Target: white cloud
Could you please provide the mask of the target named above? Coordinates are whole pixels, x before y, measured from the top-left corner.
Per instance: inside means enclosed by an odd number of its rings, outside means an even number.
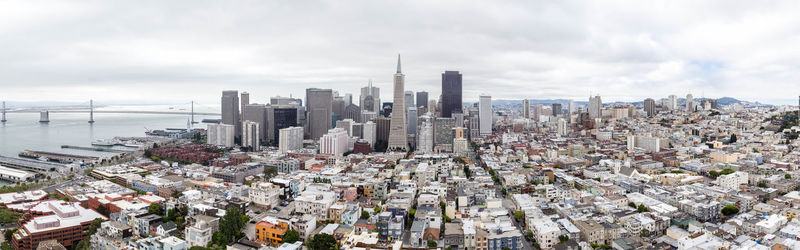
[[[238,89],[250,92],[254,101],[266,102],[270,96],[303,96],[305,87],[335,88],[341,93],[356,93],[371,77],[382,90],[383,100],[389,100],[396,53],[402,53],[407,90],[428,91],[433,99],[440,94],[440,74],[445,70],[460,70],[464,75],[464,98],[473,101],[489,86],[494,99],[559,98],[587,99],[589,92],[600,93],[606,101],[637,101],[648,97],[659,98],[672,94],[684,96],[690,89],[695,96],[719,97],[726,96],[775,103],[793,103],[798,91],[800,56],[800,6],[791,0],[765,4],[742,1],[679,2],[675,1],[479,1],[473,2],[451,1],[241,1],[184,1],[90,2],[79,3],[15,1],[0,1],[0,99],[22,101],[82,101],[92,98],[102,102],[185,102],[192,99],[207,103],[217,103],[222,89]]]

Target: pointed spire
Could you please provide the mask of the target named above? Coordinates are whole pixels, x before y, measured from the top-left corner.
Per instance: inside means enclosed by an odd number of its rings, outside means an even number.
[[[397,74],[400,74],[401,72],[401,65],[400,54],[398,54],[397,70]]]
[[[368,90],[369,96],[372,96],[373,94],[372,80],[370,77],[368,85]]]

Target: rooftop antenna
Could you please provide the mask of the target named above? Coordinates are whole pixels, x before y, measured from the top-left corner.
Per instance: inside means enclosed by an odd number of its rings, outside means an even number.
[[[91,124],[95,122],[93,118],[93,100],[90,99],[90,118],[88,122],[89,123]]]

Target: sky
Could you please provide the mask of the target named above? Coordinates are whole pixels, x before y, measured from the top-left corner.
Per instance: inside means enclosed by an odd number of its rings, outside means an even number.
[[[381,89],[382,101],[390,101],[397,56],[401,54],[406,91],[428,91],[432,99],[438,99],[441,91],[441,74],[448,69],[462,72],[464,101],[477,101],[479,94],[489,94],[495,99],[573,99],[586,102],[590,94],[600,94],[605,101],[640,101],[646,98],[663,98],[670,95],[717,98],[726,96],[772,104],[796,104],[800,89],[800,5],[795,1],[771,1],[767,4],[751,1],[530,1],[195,1],[1,1],[0,6],[0,99],[12,102],[84,102],[93,98],[98,104],[151,103],[182,103],[219,104],[222,90],[231,89],[250,92],[251,102],[265,103],[273,96],[303,97],[307,87],[328,88],[355,95],[371,79]]]

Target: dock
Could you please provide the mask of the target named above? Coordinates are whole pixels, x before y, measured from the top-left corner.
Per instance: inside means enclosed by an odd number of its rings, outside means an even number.
[[[79,155],[52,152],[28,150],[25,150],[18,154],[20,157],[33,158],[39,158],[44,157],[56,162],[63,163],[71,163],[77,161],[89,163],[93,163],[101,159],[100,157]]]
[[[40,172],[56,171],[57,169],[65,167],[63,164],[59,164],[50,162],[46,162],[42,161],[25,159],[10,157],[0,155],[0,165],[12,168],[31,171]]]
[[[102,152],[121,153],[129,153],[133,151],[108,148],[90,147],[77,146],[69,145],[61,145],[61,148],[68,149],[74,149],[92,151]]]

